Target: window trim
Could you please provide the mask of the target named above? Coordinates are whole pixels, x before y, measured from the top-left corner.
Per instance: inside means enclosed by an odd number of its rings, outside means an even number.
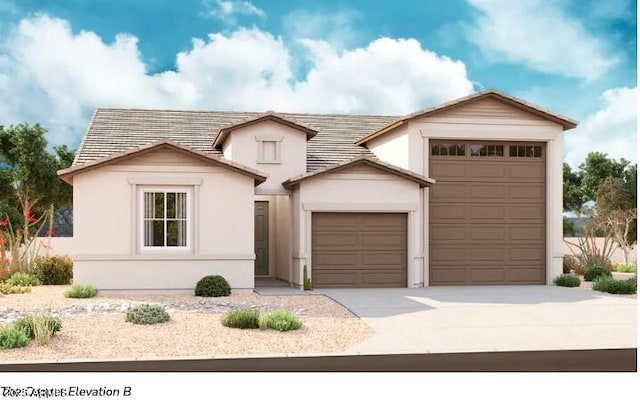
[[[282,164],[281,151],[281,143],[284,137],[280,136],[255,136],[257,143],[258,147],[257,164]],[[275,142],[275,159],[264,159],[264,142]]]
[[[193,209],[193,187],[177,186],[158,185],[156,186],[137,186],[138,204],[137,220],[138,236],[138,248],[141,253],[190,253],[193,249],[193,234],[194,230]],[[144,224],[145,222],[145,208],[144,203],[145,193],[158,193],[156,192],[169,193],[186,193],[186,246],[145,246]]]

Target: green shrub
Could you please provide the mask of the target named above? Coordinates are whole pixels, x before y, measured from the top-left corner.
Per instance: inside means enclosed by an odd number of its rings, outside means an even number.
[[[165,309],[164,306],[156,304],[142,304],[140,305],[129,308],[126,314],[126,321],[136,324],[154,324],[166,322],[171,318]]]
[[[28,344],[29,338],[23,330],[16,327],[12,325],[2,325],[0,328],[0,349],[8,349],[24,347]]]
[[[258,326],[260,330],[264,330],[263,331],[268,329],[268,322],[269,316],[267,313],[263,312],[259,312],[258,322]]]
[[[580,286],[581,281],[579,277],[574,274],[566,274],[566,273],[561,275],[554,280],[554,282],[557,286],[566,287],[576,287]]]
[[[236,310],[228,313],[222,317],[221,321],[223,326],[232,328],[247,329],[256,329],[260,327],[259,320],[259,313],[257,310],[249,309],[244,309],[240,310]]]
[[[44,285],[61,285],[70,284],[73,276],[73,260],[68,256],[57,256],[43,256],[36,258],[35,265],[35,272],[40,281]]]
[[[592,281],[599,277],[604,276],[611,277],[611,271],[607,266],[600,264],[591,264],[586,267],[584,275],[585,281]]]
[[[580,269],[580,264],[577,258],[571,255],[564,255],[563,260],[563,273],[577,273]]]
[[[34,275],[26,273],[15,273],[7,279],[8,283],[14,286],[18,286],[22,287],[27,286],[37,286],[39,283],[38,277]]]
[[[20,294],[27,293],[31,291],[31,287],[29,286],[17,286],[10,284],[12,283],[4,282],[0,282],[0,294]]]
[[[633,263],[626,264],[624,263],[619,263],[614,266],[613,270],[616,272],[623,273],[636,273],[637,271],[637,265]]]
[[[285,309],[279,309],[270,313],[268,317],[268,327],[271,329],[283,332],[292,330],[296,330],[302,327],[302,321],[293,313]]]
[[[78,284],[74,284],[71,289],[65,291],[64,296],[67,298],[91,298],[97,296],[97,290],[91,285]]]
[[[307,265],[304,265],[303,272],[303,290],[308,291],[312,290],[313,288],[312,280],[308,277],[307,269]]]
[[[204,277],[197,282],[195,289],[195,295],[205,297],[214,297],[227,296],[231,294],[231,289],[228,283],[225,278],[219,275],[210,275]]]
[[[635,277],[630,279],[622,280],[613,279],[612,277],[604,276],[600,276],[594,280],[592,288],[594,290],[608,293],[613,294],[636,294],[637,290],[637,281]]]
[[[16,328],[23,331],[29,339],[34,339],[39,331],[46,329],[44,328],[50,329],[51,335],[55,334],[61,330],[62,326],[61,320],[59,318],[43,315],[29,315],[15,321],[11,324]],[[41,330],[36,330],[37,325]]]

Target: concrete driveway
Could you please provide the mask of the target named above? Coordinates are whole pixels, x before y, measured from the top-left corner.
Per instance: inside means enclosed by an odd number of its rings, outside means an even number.
[[[413,289],[325,289],[312,292],[327,295],[345,306],[368,323],[377,332],[372,338],[349,349],[350,353],[407,353],[572,349],[637,347],[637,300],[628,297],[609,295],[584,289],[549,286],[478,286],[474,287],[440,287]]]

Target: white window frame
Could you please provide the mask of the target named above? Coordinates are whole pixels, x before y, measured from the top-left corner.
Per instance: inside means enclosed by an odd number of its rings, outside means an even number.
[[[278,164],[282,163],[281,156],[281,143],[284,137],[280,136],[255,136],[258,146],[258,154],[257,163],[272,164]],[[275,142],[275,159],[264,159],[264,142]]]
[[[164,186],[147,186],[143,187],[138,187],[138,233],[139,249],[145,253],[180,253],[191,252],[192,248],[192,238],[194,227],[193,213],[192,209],[193,195],[194,195],[192,187]],[[186,193],[186,246],[145,246],[145,233],[144,229],[145,219],[145,208],[144,203],[145,193],[165,193],[165,205],[166,203],[166,193]],[[165,233],[165,244],[166,242],[166,231]]]

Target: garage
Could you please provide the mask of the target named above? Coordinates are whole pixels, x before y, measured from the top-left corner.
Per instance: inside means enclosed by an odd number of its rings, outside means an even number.
[[[407,213],[345,213],[313,212],[312,217],[312,279],[314,287],[321,288],[370,288],[407,287]]]
[[[478,141],[446,141],[432,140],[430,144],[429,175],[438,182],[429,189],[429,285],[484,285],[545,284],[546,279],[546,153],[545,144],[535,142]]]

